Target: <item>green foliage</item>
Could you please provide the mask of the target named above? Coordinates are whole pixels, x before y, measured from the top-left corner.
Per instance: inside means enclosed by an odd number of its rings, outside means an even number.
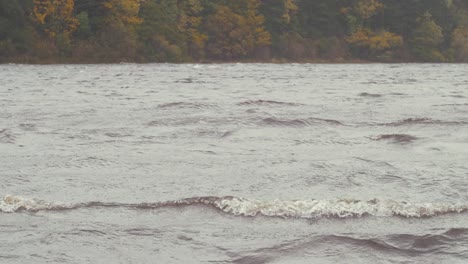
[[[298,2],[298,9],[299,33],[306,37],[316,38],[338,36],[342,36],[345,30],[345,23],[341,15],[340,11],[346,1],[336,0],[329,0],[325,1],[321,0],[303,0]]]
[[[77,37],[82,38],[87,38],[91,36],[91,28],[88,14],[85,10],[84,12],[79,13],[76,17],[79,23],[78,30],[77,28],[76,33]]]
[[[26,53],[29,52],[32,47],[33,37],[33,31],[31,26],[31,22],[27,14],[30,10],[31,4],[27,1],[5,0],[0,0],[0,62],[5,58]]]
[[[432,15],[427,11],[425,14],[417,19],[417,25],[413,33],[411,41],[412,45],[411,50],[414,56],[418,59],[423,61],[434,62],[432,61],[438,62],[446,60],[439,49],[444,37],[442,32],[442,28],[432,19]]]
[[[166,62],[179,62],[184,60],[187,52],[186,37],[179,27],[179,19],[181,16],[182,11],[178,8],[176,0],[164,0],[156,1],[152,0],[143,4],[140,14],[144,22],[140,26],[138,32],[144,47],[144,56],[146,61]]]

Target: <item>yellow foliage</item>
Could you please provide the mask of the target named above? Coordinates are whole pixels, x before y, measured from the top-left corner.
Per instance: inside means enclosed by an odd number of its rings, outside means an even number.
[[[77,28],[79,24],[78,20],[73,16],[74,0],[33,0],[34,5],[33,14],[36,21],[40,24],[45,26],[44,30],[49,36],[53,38],[60,34],[68,38],[70,34],[74,32]]]
[[[365,29],[361,29],[357,31],[350,36],[346,38],[346,40],[349,44],[360,47],[367,46],[368,46],[369,38],[370,31]]]
[[[402,37],[393,33],[385,31],[382,32],[369,38],[370,48],[372,50],[376,51],[380,51],[390,49],[395,47],[399,47],[403,45],[403,41]]]
[[[270,35],[263,26],[264,21],[264,17],[256,13],[256,10],[250,9],[247,10],[246,15],[240,15],[235,13],[227,6],[220,5],[212,16],[207,19],[207,27],[211,37],[212,37],[211,42],[210,51],[216,56],[230,59],[247,55],[256,48],[269,45],[271,43],[271,39]]]
[[[368,48],[371,52],[382,51],[397,47],[403,46],[403,41],[402,37],[396,34],[387,31],[383,31],[376,33],[370,30],[366,29],[360,29],[345,40],[352,46],[363,48]]]
[[[51,0],[33,0],[34,7],[33,12],[34,17],[39,24],[44,24],[45,22],[45,18],[54,12],[54,7]]]
[[[105,0],[107,1],[102,5],[111,12],[113,18],[120,20],[125,23],[130,24],[139,24],[143,21],[139,16],[140,0]]]
[[[455,58],[457,61],[461,61],[465,62],[468,61],[468,27],[459,27],[454,30],[454,31],[452,35],[452,48],[454,49],[455,53]]]
[[[181,11],[178,18],[178,24],[177,26],[180,31],[186,35],[189,46],[190,52],[195,54],[200,54],[205,47],[205,43],[208,38],[205,34],[200,33],[199,28],[203,18],[199,15],[203,8],[199,0],[184,0],[178,5]]]
[[[363,19],[366,20],[378,13],[379,11],[383,9],[384,5],[377,0],[360,0],[354,8],[356,13]]]
[[[282,0],[284,1],[285,13],[283,14],[283,18],[289,23],[291,19],[291,14],[292,14],[298,10],[298,6],[295,4],[294,0]]]

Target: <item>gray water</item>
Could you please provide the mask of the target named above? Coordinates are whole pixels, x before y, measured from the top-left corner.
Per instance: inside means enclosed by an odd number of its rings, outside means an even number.
[[[312,65],[226,64],[218,65],[123,64],[119,65],[62,65],[48,66],[0,65],[0,263],[468,263],[468,65],[380,65]]]

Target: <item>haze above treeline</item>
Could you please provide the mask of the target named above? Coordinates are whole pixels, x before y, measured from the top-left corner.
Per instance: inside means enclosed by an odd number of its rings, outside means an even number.
[[[468,62],[468,1],[464,0],[152,0],[0,0],[0,62],[33,63],[92,63],[139,62],[336,62]]]

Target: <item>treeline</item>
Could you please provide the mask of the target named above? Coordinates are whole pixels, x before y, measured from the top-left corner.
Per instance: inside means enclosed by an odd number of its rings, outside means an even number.
[[[330,61],[432,62],[468,62],[468,0],[462,0],[0,0],[0,62],[41,63],[70,62],[199,62],[222,61],[271,61],[275,62]]]

